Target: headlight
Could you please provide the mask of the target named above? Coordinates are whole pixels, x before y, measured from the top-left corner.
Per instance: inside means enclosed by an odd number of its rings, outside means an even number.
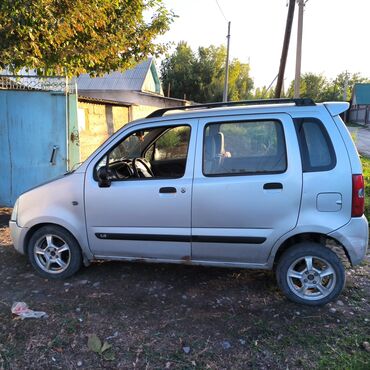
[[[17,221],[18,207],[18,205],[19,197],[16,201],[14,206],[13,209],[11,216],[11,220],[13,221]]]

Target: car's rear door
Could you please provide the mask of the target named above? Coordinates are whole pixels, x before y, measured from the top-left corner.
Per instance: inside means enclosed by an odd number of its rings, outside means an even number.
[[[193,188],[192,213],[192,260],[205,261],[247,263],[262,265],[266,263],[271,248],[277,239],[295,227],[299,214],[302,186],[302,170],[297,137],[291,117],[286,114],[260,114],[256,115],[241,115],[199,120],[199,124]]]

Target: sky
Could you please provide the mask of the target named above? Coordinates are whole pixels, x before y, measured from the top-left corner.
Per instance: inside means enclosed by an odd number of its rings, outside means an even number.
[[[159,42],[172,42],[187,41],[194,51],[200,46],[219,45],[226,44],[227,20],[231,21],[230,58],[236,58],[245,63],[250,62],[251,74],[256,87],[268,86],[278,73],[288,8],[286,0],[217,0],[224,14],[222,14],[215,0],[163,0],[166,7],[173,10],[177,16],[169,31],[158,39]],[[302,73],[308,72],[321,73],[329,78],[333,78],[338,74],[346,70],[351,73],[359,72],[362,76],[370,78],[370,0],[307,0],[304,13],[302,56]],[[296,6],[286,69],[284,86],[287,87],[294,77],[297,30],[298,7]]]

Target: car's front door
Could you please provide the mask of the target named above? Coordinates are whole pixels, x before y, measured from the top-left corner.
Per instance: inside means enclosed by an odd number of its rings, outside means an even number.
[[[302,168],[296,134],[291,117],[286,114],[267,114],[203,119],[199,122],[197,146],[197,155],[194,174],[192,216],[192,259],[199,261],[208,261],[237,263],[266,264],[271,248],[277,239],[295,227],[298,219],[302,187]]]
[[[90,248],[96,257],[125,258],[137,259],[152,258],[163,260],[171,260],[188,259],[191,254],[190,232],[191,228],[191,201],[194,154],[196,137],[196,125],[190,120],[185,122],[171,122],[167,124],[136,126],[125,133],[91,162],[86,173],[85,189],[86,222]],[[96,175],[96,171],[107,154],[112,157],[124,140],[132,136],[144,131],[148,132],[149,142],[145,144],[145,149],[138,155],[154,162],[158,165],[161,158],[165,160],[175,156],[174,162],[178,159],[179,166],[173,165],[173,171],[167,176],[163,176],[153,166],[154,176],[138,178],[134,176],[127,176],[127,169],[117,167],[121,178],[112,180],[109,187],[100,187]],[[163,129],[159,138],[151,139],[149,135]]]

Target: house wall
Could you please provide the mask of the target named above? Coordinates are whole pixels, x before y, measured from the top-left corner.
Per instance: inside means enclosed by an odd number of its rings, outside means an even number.
[[[142,86],[141,90],[144,91],[152,93],[159,94],[163,96],[163,91],[161,85],[156,68],[155,68],[154,64],[151,64],[150,70],[148,72]]]
[[[158,107],[147,105],[140,105],[136,106],[133,106],[132,109],[132,114],[133,120],[134,120],[147,117],[149,114],[158,109],[160,109]]]
[[[79,115],[78,113],[79,121],[79,133],[80,155],[81,161],[83,161],[101,144],[111,135],[129,121],[129,108],[125,107],[91,103],[83,102],[78,102]]]
[[[132,104],[132,115],[131,119],[134,120],[146,117],[150,113],[157,109],[171,107],[186,105],[186,102],[182,100],[163,97],[165,96],[144,93],[137,91],[125,91],[103,90],[79,90],[79,92],[82,96],[86,96],[101,99],[118,101],[123,102],[128,102]]]

